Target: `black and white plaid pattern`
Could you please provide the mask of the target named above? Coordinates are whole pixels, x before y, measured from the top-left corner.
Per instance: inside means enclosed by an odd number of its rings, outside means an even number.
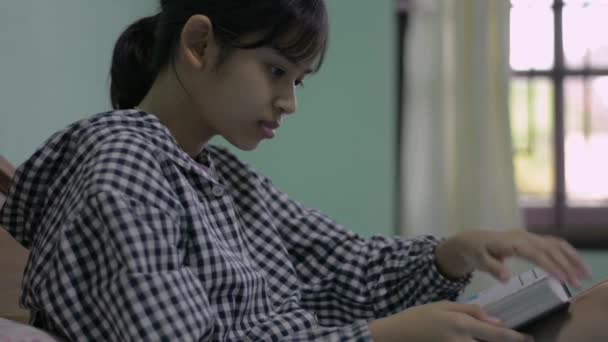
[[[21,304],[33,312],[35,325],[75,341],[371,341],[367,322],[418,304],[456,297],[469,279],[451,281],[442,277],[434,265],[434,248],[439,239],[428,236],[412,239],[380,237],[365,239],[343,228],[318,211],[307,208],[286,196],[269,181],[223,148],[210,146],[195,160],[180,150],[170,133],[154,115],[132,110],[103,113],[78,122],[55,134],[19,168],[7,201],[0,214],[0,224],[32,252],[24,277]]]

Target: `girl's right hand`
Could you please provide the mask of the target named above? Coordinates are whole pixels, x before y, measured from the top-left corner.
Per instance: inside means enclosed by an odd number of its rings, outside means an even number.
[[[378,342],[407,341],[434,342],[438,341],[461,342],[485,341],[490,342],[522,342],[534,340],[530,337],[505,327],[488,315],[477,305],[442,301],[434,303],[413,307],[390,316],[370,322],[369,327],[373,339]]]

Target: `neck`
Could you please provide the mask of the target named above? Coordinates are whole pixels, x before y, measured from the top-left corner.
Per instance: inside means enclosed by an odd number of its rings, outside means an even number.
[[[197,156],[202,150],[214,134],[205,130],[200,123],[200,116],[193,110],[191,101],[183,85],[177,78],[174,72],[168,71],[163,71],[158,75],[151,88],[143,100],[137,107],[146,112],[157,116],[161,123],[168,128],[182,150],[192,157]]]

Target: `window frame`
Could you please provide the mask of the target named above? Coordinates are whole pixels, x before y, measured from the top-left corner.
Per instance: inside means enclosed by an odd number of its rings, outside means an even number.
[[[407,34],[409,26],[409,17],[408,13],[412,0],[395,0],[396,24],[396,52],[395,67],[397,71],[396,84],[396,92],[395,97],[397,102],[395,108],[395,123],[395,153],[394,157],[396,162],[395,165],[396,184],[402,184],[402,163],[403,159],[402,155],[403,151],[402,142],[402,138],[404,121],[403,118],[405,114],[404,105],[404,91],[406,86],[404,77],[406,49],[405,38]],[[402,206],[402,187],[399,187],[399,191],[395,191],[394,198],[394,218],[395,226],[394,231],[396,235],[400,234],[400,225]]]
[[[554,0],[552,6],[554,21],[554,64],[552,68],[547,70],[511,70],[512,77],[531,80],[542,78],[549,80],[554,88],[554,113],[553,142],[554,164],[554,190],[551,207],[537,207],[522,205],[522,211],[526,226],[529,231],[542,234],[548,234],[565,238],[578,248],[592,249],[597,248],[604,248],[608,246],[608,207],[576,207],[567,205],[566,196],[565,171],[565,111],[564,85],[567,78],[578,77],[608,76],[608,68],[571,68],[566,65],[564,56],[563,35],[563,10],[565,3],[561,0]],[[408,13],[412,0],[395,0],[395,5],[397,16],[397,69],[399,73],[397,84],[397,147],[396,151],[397,169],[397,178],[401,175],[401,159],[402,147],[400,141],[403,111],[402,94],[406,86],[402,77],[405,52],[404,37],[407,33],[408,19]],[[396,213],[400,210],[400,195],[396,195]]]
[[[551,207],[539,207],[523,206],[524,219],[528,230],[543,234],[549,234],[563,237],[578,247],[589,248],[602,248],[608,246],[608,207],[587,207],[569,206],[567,202],[565,174],[565,104],[564,85],[568,79],[576,77],[586,78],[596,76],[608,76],[608,69],[585,66],[581,68],[573,68],[566,65],[564,54],[563,37],[563,11],[565,4],[563,0],[554,0],[552,5],[554,32],[554,63],[552,68],[547,70],[511,70],[512,77],[531,80],[542,78],[548,79],[552,84],[554,91],[553,113],[554,118],[553,137],[554,173],[554,189]]]

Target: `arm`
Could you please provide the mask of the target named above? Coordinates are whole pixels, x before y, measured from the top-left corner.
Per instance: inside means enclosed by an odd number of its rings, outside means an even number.
[[[53,325],[62,327],[61,335],[73,340],[106,340],[141,341],[173,340],[211,341],[219,319],[209,302],[204,286],[193,272],[181,263],[181,255],[175,246],[179,244],[179,233],[174,229],[176,220],[153,207],[141,207],[130,205],[123,199],[110,193],[101,193],[90,198],[82,213],[67,230],[58,247],[60,252],[52,264],[50,278],[57,280],[50,283],[49,292],[46,296],[50,301],[48,318],[55,320]],[[280,315],[263,321],[243,334],[253,339],[291,341],[311,341],[331,339],[338,341],[366,341],[370,339],[367,323],[362,321],[344,327],[299,329],[295,332],[285,328],[293,324],[290,317]],[[128,225],[138,229],[126,229]]]
[[[179,237],[173,217],[154,207],[133,202],[122,194],[104,191],[90,196],[71,222],[61,227],[63,233],[58,238],[54,258],[49,260],[45,286],[41,295],[45,300],[45,310],[55,326],[61,328],[61,334],[73,340],[199,340],[209,337],[213,331],[214,323],[217,318],[210,308],[204,287],[188,268],[180,263],[180,254],[176,248]]]
[[[116,341],[157,340],[203,340],[212,335],[217,318],[210,306],[204,286],[188,266],[182,263],[183,254],[181,246],[187,237],[180,223],[181,206],[164,174],[165,166],[150,143],[133,134],[118,134],[96,139],[94,144],[79,150],[69,158],[79,163],[55,167],[68,170],[60,181],[61,185],[41,225],[34,244],[34,251],[40,261],[33,264],[37,269],[31,272],[31,279],[28,289],[44,313],[48,325],[70,340],[112,340]]]
[[[175,340],[197,340],[204,341],[232,336],[237,339],[296,341],[332,340],[341,341],[365,341],[370,339],[366,321],[355,322],[346,327],[320,328],[289,312],[273,314],[260,312],[254,324],[237,328],[231,324],[231,317],[223,317],[215,311],[216,298],[209,298],[206,288],[211,280],[204,279],[197,267],[208,269],[219,265],[207,264],[190,268],[184,261],[186,247],[193,234],[181,220],[184,214],[180,201],[163,172],[175,172],[171,165],[165,165],[145,142],[129,137],[117,137],[88,152],[82,168],[71,176],[65,187],[65,196],[58,200],[58,210],[64,213],[45,220],[62,223],[52,227],[47,241],[34,243],[52,251],[50,260],[44,260],[44,283],[35,287],[38,292],[34,297],[43,307],[44,319],[53,330],[70,340],[128,340],[138,341]],[[231,331],[218,330],[222,327]]]
[[[290,199],[273,185],[268,179],[262,179],[262,190],[267,196],[268,209],[284,241],[296,271],[301,280],[304,305],[317,313],[322,324],[330,325],[343,324],[359,319],[369,319],[386,316],[411,306],[446,299],[454,299],[467,283],[468,277],[452,281],[442,276],[436,268],[434,250],[439,240],[429,235],[413,239],[380,237],[365,239],[345,229],[318,211],[309,209]]]

